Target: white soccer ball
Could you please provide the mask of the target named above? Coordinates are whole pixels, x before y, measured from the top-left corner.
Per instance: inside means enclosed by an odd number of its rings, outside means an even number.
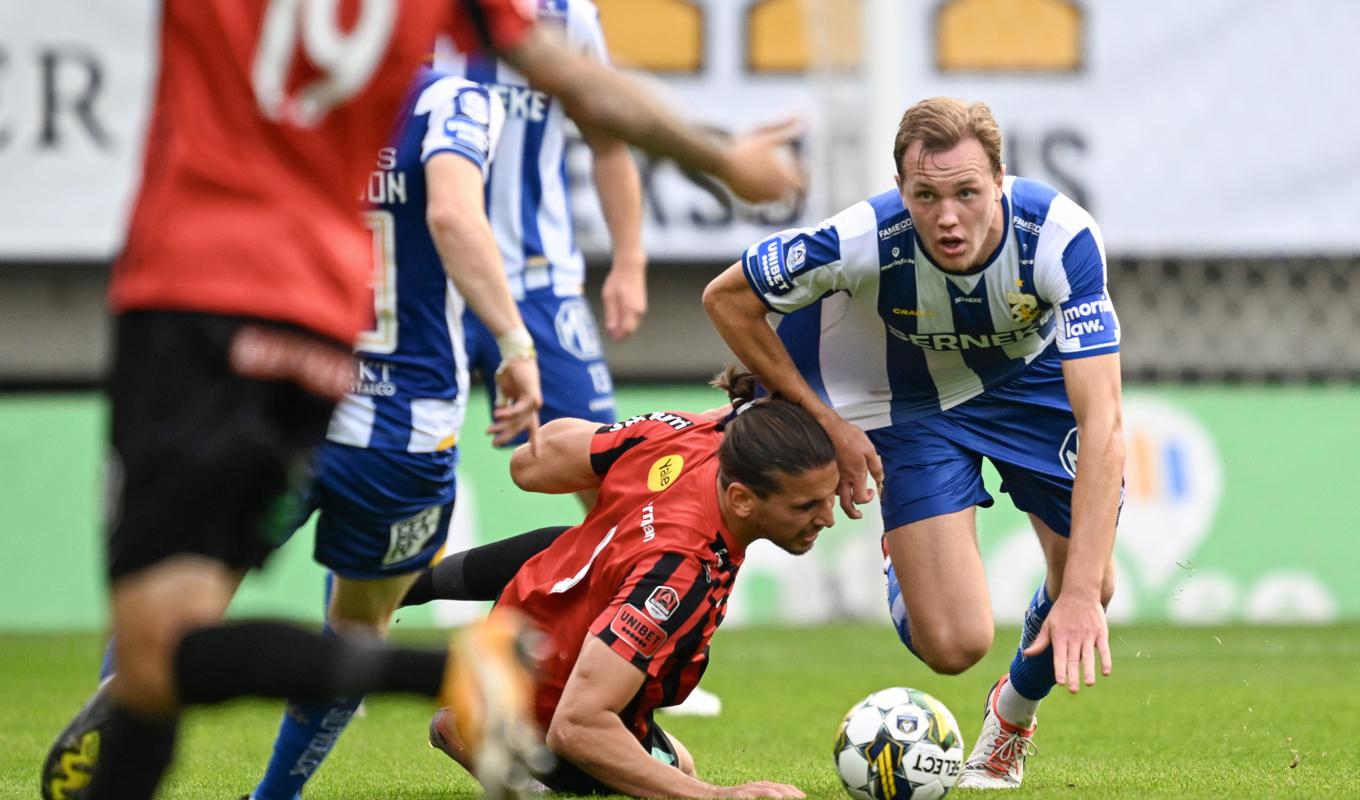
[[[953,715],[942,703],[924,692],[907,688],[890,688],[874,693],[849,710],[839,728],[834,749],[837,771],[850,795],[858,800],[932,800],[943,797],[957,781],[963,762],[963,739]]]

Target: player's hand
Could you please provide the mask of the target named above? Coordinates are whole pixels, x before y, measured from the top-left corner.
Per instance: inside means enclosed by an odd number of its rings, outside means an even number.
[[[610,270],[603,284],[601,297],[604,310],[606,331],[613,341],[621,341],[634,333],[647,310],[647,295],[645,275],[645,255],[641,253],[631,254],[616,253]]]
[[[539,426],[538,412],[543,404],[537,360],[533,358],[515,357],[502,362],[496,373],[497,398],[493,414],[493,422],[486,431],[493,436],[493,444],[498,447],[507,444],[523,432],[528,431],[531,452],[537,456],[537,434]]]
[[[805,126],[800,120],[787,120],[777,124],[759,128],[739,135],[726,147],[726,160],[719,176],[736,195],[750,202],[791,201],[806,187],[806,175],[793,149],[793,143],[803,132]]]
[[[836,449],[839,474],[838,493],[842,510],[850,519],[859,519],[863,516],[856,506],[866,504],[874,499],[875,491],[867,486],[868,479],[872,478],[880,493],[884,477],[882,462],[870,440],[862,430],[836,415],[833,419],[819,419]]]
[[[757,781],[737,786],[725,787],[719,796],[733,798],[763,798],[767,797],[786,798],[806,798],[805,794],[795,786],[768,781]]]
[[[1098,598],[1088,600],[1074,595],[1060,593],[1034,642],[1022,652],[1027,656],[1037,656],[1052,644],[1056,685],[1065,685],[1072,694],[1078,693],[1083,673],[1085,685],[1094,686],[1096,679],[1096,660],[1098,654],[1101,674],[1108,677],[1112,670],[1112,660],[1109,647],[1106,617]]]

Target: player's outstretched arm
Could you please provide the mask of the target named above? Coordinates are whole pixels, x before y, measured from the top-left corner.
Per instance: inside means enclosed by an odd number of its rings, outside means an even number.
[[[650,756],[622,723],[619,712],[631,702],[644,681],[645,674],[592,634],[587,640],[564,689],[547,734],[547,745],[559,756],[567,759],[595,778],[622,793],[638,797],[708,798],[713,797],[780,797],[801,798],[806,796],[795,787],[771,782],[761,782],[728,787],[709,784],[675,766],[664,764]]]
[[[471,309],[502,345],[502,367],[496,372],[498,395],[493,423],[488,430],[498,446],[513,440],[521,431],[529,431],[533,443],[542,399],[537,363],[532,344],[507,283],[501,256],[485,212],[482,166],[456,153],[435,153],[425,164],[427,191],[426,222],[447,274]]]
[[[591,439],[600,427],[600,423],[576,418],[559,418],[548,423],[539,430],[537,449],[522,444],[512,454],[510,467],[512,479],[518,487],[527,491],[552,494],[574,493],[600,487],[601,479],[591,466]]]
[[[709,132],[679,118],[636,81],[569,49],[555,33],[541,25],[534,27],[520,43],[500,55],[538,88],[560,98],[567,114],[577,121],[654,153],[675,159],[681,164],[718,177],[739,196],[753,202],[790,199],[804,187],[804,176],[790,147],[802,127],[794,123],[748,132],[724,144]]]
[[[880,486],[883,479],[881,460],[864,432],[848,423],[821,400],[799,373],[787,350],[766,320],[766,307],[748,285],[740,263],[735,263],[706,286],[703,298],[704,307],[718,332],[732,351],[745,366],[758,376],[768,389],[800,405],[811,413],[827,432],[836,448],[840,473],[840,496],[842,509],[853,520],[863,515],[855,506],[873,500],[873,492],[866,486],[869,476]]]
[[[1077,422],[1080,452],[1072,498],[1071,536],[1059,594],[1041,632],[1026,654],[1038,654],[1052,643],[1056,682],[1075,694],[1083,681],[1088,687],[1095,684],[1097,662],[1103,675],[1108,676],[1113,668],[1101,592],[1113,549],[1124,465],[1120,365],[1118,352],[1063,361],[1065,385]]]
[[[626,143],[583,124],[580,131],[592,154],[594,184],[611,241],[612,258],[611,267],[602,287],[602,300],[607,334],[616,342],[626,338],[635,331],[647,309],[646,255],[642,240],[642,204],[640,180],[636,164]]]

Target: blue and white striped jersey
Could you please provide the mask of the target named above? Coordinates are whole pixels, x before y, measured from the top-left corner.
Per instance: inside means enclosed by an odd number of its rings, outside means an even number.
[[[487,207],[515,299],[522,300],[527,291],[548,289],[557,296],[580,296],[584,279],[584,259],[575,242],[567,191],[565,155],[565,116],[560,102],[544,92],[531,88],[525,78],[507,64],[487,55],[450,54],[439,59],[440,67],[488,87],[502,99],[508,113],[489,180]],[[607,64],[608,56],[596,6],[588,0],[538,0],[538,24],[558,27],[571,47]]]
[[[364,215],[374,234],[373,325],[355,341],[360,370],[351,392],[338,405],[329,424],[328,439],[339,444],[412,452],[435,452],[453,447],[464,416],[468,380],[461,319],[464,303],[447,276],[426,224],[427,192],[424,165],[430,158],[447,153],[472,160],[486,174],[505,115],[498,99],[483,86],[429,69],[420,70],[402,108],[395,144],[381,150],[362,199],[372,206]]]
[[[856,204],[815,228],[783,231],[747,249],[743,269],[752,288],[773,311],[784,314],[776,329],[801,373],[822,398],[847,420],[868,431],[948,409],[1016,377],[1055,343],[1057,355],[1065,359],[1117,352],[1120,338],[1118,321],[1107,291],[1105,254],[1099,229],[1089,214],[1067,197],[1039,181],[1009,177],[1004,180],[1001,212],[1006,223],[1003,242],[984,267],[966,276],[947,273],[932,263],[916,235],[909,214],[895,189]]]

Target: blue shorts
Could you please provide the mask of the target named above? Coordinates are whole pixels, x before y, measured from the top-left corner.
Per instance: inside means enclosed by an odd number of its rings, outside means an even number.
[[[612,380],[604,359],[599,330],[588,303],[583,297],[557,297],[549,291],[535,291],[518,302],[520,313],[534,341],[537,351],[544,403],[540,416],[542,422],[564,417],[573,417],[604,423],[616,422]],[[480,372],[490,397],[495,397],[494,375],[501,359],[495,338],[471,311],[464,314],[465,340],[469,370]],[[513,443],[522,443],[528,437],[522,436]]]
[[[979,505],[988,508],[994,500],[984,487],[981,474],[981,458],[988,457],[1002,478],[1001,491],[1008,493],[1017,509],[1033,514],[1060,535],[1069,536],[1077,444],[1076,421],[1069,404],[1058,358],[1041,356],[1017,379],[937,414],[867,432],[883,462],[885,480],[881,505],[885,532],[917,521]]]
[[[346,579],[377,579],[424,569],[447,538],[456,494],[455,469],[458,460],[456,448],[436,453],[414,453],[353,447],[328,441],[316,450],[313,463],[314,478],[304,500],[297,527],[318,510],[314,555],[315,560]]]

